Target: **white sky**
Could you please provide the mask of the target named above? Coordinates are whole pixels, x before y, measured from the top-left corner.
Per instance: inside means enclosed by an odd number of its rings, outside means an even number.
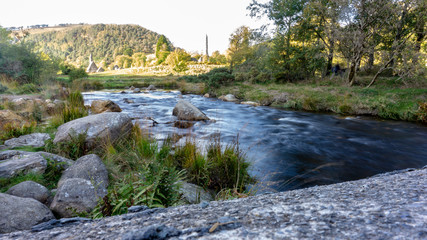
[[[259,20],[251,19],[246,8],[252,0],[122,0],[111,1],[107,0],[75,0],[71,1],[53,0],[2,0],[1,6],[0,25],[4,27],[13,27],[46,24],[50,26],[62,23],[85,23],[94,24],[98,23],[135,24],[164,35],[169,38],[176,47],[180,47],[190,51],[204,52],[205,46],[205,34],[209,35],[209,52],[211,53],[216,50],[223,52],[228,48],[228,40],[231,33],[237,28],[243,25],[256,28],[263,24]]]

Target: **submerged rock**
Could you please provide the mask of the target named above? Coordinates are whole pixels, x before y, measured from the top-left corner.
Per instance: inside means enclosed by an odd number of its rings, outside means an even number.
[[[202,112],[196,107],[189,102],[184,100],[179,100],[173,110],[173,116],[177,116],[178,120],[198,121],[205,120],[209,120],[209,118]]]
[[[153,85],[149,85],[149,88],[148,86],[146,90],[150,91],[155,90],[156,90],[156,87]]]
[[[239,101],[235,96],[231,94],[228,94],[224,96],[220,96],[219,99],[224,101],[231,102],[237,102]]]
[[[174,127],[185,129],[190,128],[190,127],[194,126],[194,122],[186,121],[177,121],[174,123]]]
[[[241,104],[253,106],[255,107],[260,106],[260,104],[256,102],[250,101],[243,101],[245,102],[241,102]]]
[[[120,112],[122,111],[120,107],[117,104],[110,100],[95,100],[91,103],[91,107],[90,108],[93,114],[98,114],[104,112]]]

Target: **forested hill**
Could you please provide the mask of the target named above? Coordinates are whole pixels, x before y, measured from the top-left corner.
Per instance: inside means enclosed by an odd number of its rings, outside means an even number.
[[[98,62],[105,61],[106,64],[113,62],[116,55],[120,55],[141,52],[148,54],[154,53],[157,40],[161,35],[137,25],[95,24],[97,25],[72,25],[68,27],[57,28],[58,30],[46,28],[45,31],[36,31],[32,32],[25,38],[27,42],[35,42],[36,48],[53,57],[59,58],[78,65],[87,65],[89,54],[92,54],[95,61]]]

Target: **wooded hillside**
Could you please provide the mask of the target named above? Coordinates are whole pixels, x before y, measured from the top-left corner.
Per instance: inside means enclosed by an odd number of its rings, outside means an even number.
[[[98,62],[104,61],[106,66],[114,61],[115,56],[125,54],[128,52],[136,53],[141,52],[148,54],[154,53],[157,40],[161,36],[157,33],[136,25],[97,24],[96,24],[97,25],[87,25],[73,26],[62,28],[57,31],[45,31],[31,32],[25,39],[26,42],[34,42],[37,49],[53,57],[59,58],[68,62],[80,65],[87,65],[88,57],[91,53],[95,61]]]

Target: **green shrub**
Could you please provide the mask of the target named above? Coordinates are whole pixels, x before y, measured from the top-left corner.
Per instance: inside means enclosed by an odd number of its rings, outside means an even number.
[[[30,123],[24,124],[21,126],[16,124],[10,123],[4,125],[2,130],[0,133],[0,141],[3,141],[9,139],[18,137],[22,135],[32,134],[35,130],[37,125],[34,121]]]
[[[217,88],[221,86],[229,85],[231,83],[235,81],[235,79],[230,69],[224,67],[222,68],[215,68],[210,71],[210,72],[196,76],[185,76],[178,79],[183,79],[189,82],[204,82],[208,88]]]
[[[224,149],[219,138],[212,139],[212,140],[207,149],[207,153],[206,157],[201,154],[194,141],[189,140],[188,139],[184,145],[176,147],[174,155],[172,156],[173,162],[178,168],[186,170],[188,180],[193,183],[208,188],[213,189],[218,192],[224,189],[238,189],[239,191],[243,191],[246,185],[254,182],[254,179],[250,177],[248,171],[250,164],[246,161],[243,153],[238,147],[238,143],[229,144]]]
[[[49,152],[60,155],[67,158],[75,160],[85,155],[89,154],[89,151],[86,146],[85,141],[88,133],[84,133],[78,134],[75,133],[70,135],[70,140],[66,142],[62,142],[55,144],[54,144],[52,139],[50,139],[46,142],[45,149],[48,153]]]
[[[421,103],[420,101],[418,111],[416,112],[417,120],[424,123],[427,123],[427,102]]]
[[[8,91],[8,88],[0,83],[0,94],[4,93]]]
[[[5,192],[11,187],[25,181],[33,181],[38,183],[44,186],[49,189],[53,189],[57,187],[57,183],[61,177],[63,169],[63,164],[66,163],[56,162],[48,158],[47,159],[47,168],[43,174],[36,173],[20,174],[11,178],[0,178],[0,192]]]
[[[29,94],[36,93],[41,91],[41,88],[32,83],[28,83],[30,84],[25,84],[21,86],[18,87],[16,91],[16,94]]]
[[[88,77],[88,75],[85,70],[86,69],[80,68],[75,68],[71,70],[68,74],[70,81],[73,81],[77,79],[80,79]]]
[[[88,115],[88,111],[86,109],[84,105],[84,101],[83,96],[80,92],[76,91],[78,92],[71,92],[67,98],[66,102],[59,115],[56,116],[51,119],[50,123],[51,127],[57,127],[67,122],[80,118],[84,117]]]
[[[254,179],[250,177],[248,172],[250,164],[245,159],[243,152],[239,149],[238,142],[227,145],[224,149],[219,138],[215,138],[208,147],[207,152],[207,160],[211,163],[209,171],[210,175],[209,188],[214,189],[218,192],[224,189],[236,189],[240,191],[244,190],[247,184],[253,183]]]

